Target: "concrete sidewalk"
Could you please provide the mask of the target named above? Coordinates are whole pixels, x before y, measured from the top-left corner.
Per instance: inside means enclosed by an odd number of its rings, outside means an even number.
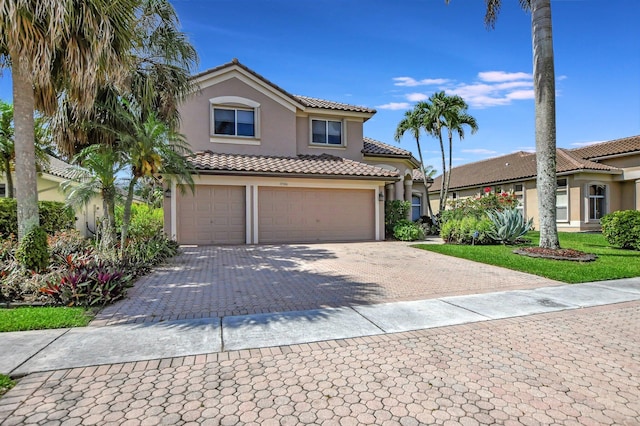
[[[203,354],[233,350],[270,347],[400,332],[438,327],[640,300],[640,278],[497,292],[415,301],[362,305],[299,311],[146,323],[0,334],[0,373],[17,376],[44,371]]]

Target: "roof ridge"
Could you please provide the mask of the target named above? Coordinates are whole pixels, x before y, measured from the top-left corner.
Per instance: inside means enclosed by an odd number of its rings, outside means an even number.
[[[559,153],[565,157],[565,159],[574,165],[580,167],[584,167],[585,165],[584,161],[585,159],[578,157],[577,158],[574,154],[563,148],[557,148],[557,153]]]

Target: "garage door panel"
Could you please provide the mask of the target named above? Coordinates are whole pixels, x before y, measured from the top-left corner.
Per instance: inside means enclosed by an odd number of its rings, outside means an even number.
[[[177,237],[179,242],[185,244],[245,244],[245,186],[230,186],[198,185],[195,190],[195,195],[189,192],[177,195]]]
[[[259,239],[261,243],[298,242],[341,241],[374,240],[375,234],[374,190],[325,189],[309,188],[300,189],[282,188],[264,188],[259,189],[258,205]]]

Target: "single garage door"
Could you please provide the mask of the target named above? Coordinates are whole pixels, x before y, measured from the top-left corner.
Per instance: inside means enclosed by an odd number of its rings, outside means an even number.
[[[177,239],[182,244],[197,244],[201,245],[214,244],[245,244],[245,186],[231,186],[197,185],[195,191],[195,195],[188,190],[183,194],[177,191]]]
[[[259,243],[279,243],[375,240],[374,190],[331,189],[260,187],[258,197]]]

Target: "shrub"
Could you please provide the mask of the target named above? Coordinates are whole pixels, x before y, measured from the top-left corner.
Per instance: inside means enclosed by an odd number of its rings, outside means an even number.
[[[167,259],[176,255],[179,247],[177,242],[168,238],[164,233],[160,232],[150,238],[143,240],[133,240],[128,244],[123,253],[123,263],[137,275],[145,274],[153,266],[163,262]]]
[[[46,233],[51,234],[61,230],[73,228],[75,224],[75,216],[74,210],[61,202],[43,201],[38,201],[40,225]],[[0,238],[5,238],[12,234],[18,234],[17,217],[17,201],[14,199],[4,198],[0,198]]]
[[[631,249],[640,250],[640,211],[636,210],[627,210],[625,211],[617,211],[603,216],[600,220],[603,235],[610,244],[625,249]]]
[[[445,242],[459,244],[490,244],[494,243],[493,239],[489,235],[493,225],[490,220],[486,217],[479,219],[473,216],[469,216],[462,219],[450,219],[441,226],[441,231],[440,235]]]
[[[57,232],[55,234],[48,237],[48,243],[51,261],[52,266],[59,266],[68,264],[69,256],[89,255],[93,255],[95,251],[89,240],[84,237],[76,230],[67,230],[63,231]]]
[[[533,217],[527,221],[521,213],[515,208],[501,210],[489,211],[486,213],[493,225],[493,229],[489,232],[489,236],[496,242],[504,244],[513,244],[521,237],[525,235],[533,226]]]
[[[37,226],[27,232],[19,243],[15,253],[16,260],[22,265],[29,270],[38,271],[45,269],[49,264],[49,253],[47,243],[47,234],[41,227]]]
[[[477,196],[458,199],[448,203],[449,208],[442,212],[441,224],[453,219],[460,220],[466,217],[472,216],[480,219],[484,217],[487,211],[500,211],[517,207],[518,203],[517,197],[512,193],[502,192],[498,194],[486,191],[484,195],[478,194]]]
[[[396,239],[403,241],[414,241],[420,239],[424,239],[425,234],[423,229],[421,225],[413,222],[406,219],[402,219],[396,223],[393,229],[393,234]]]
[[[132,204],[131,217],[128,232],[129,239],[142,239],[151,238],[163,231],[164,216],[162,208],[154,208],[144,204]],[[116,224],[119,229],[122,225],[123,207],[118,207],[116,210]]]
[[[395,200],[385,202],[385,227],[387,235],[393,235],[393,230],[398,222],[406,219],[409,212],[411,208],[411,204],[409,201]]]
[[[68,306],[99,306],[111,303],[124,297],[127,289],[131,286],[133,277],[132,275],[122,271],[120,265],[104,260],[94,258],[88,259],[73,259],[68,269],[52,276],[40,290],[42,292],[53,298],[56,303]]]

